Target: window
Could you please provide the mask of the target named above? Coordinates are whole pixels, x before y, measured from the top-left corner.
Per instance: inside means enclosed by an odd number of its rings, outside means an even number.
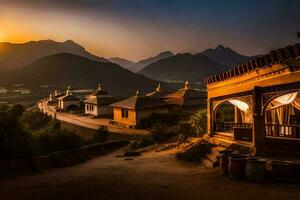
[[[89,106],[90,105],[86,104],[86,110],[89,110]]]
[[[122,108],[121,110],[122,118],[128,118],[128,111],[129,110],[125,109]]]

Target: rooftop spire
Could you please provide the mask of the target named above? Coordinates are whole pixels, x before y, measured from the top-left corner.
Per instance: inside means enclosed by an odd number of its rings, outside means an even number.
[[[101,85],[102,84],[98,83],[98,88],[96,89],[100,91],[101,89],[102,91]]]
[[[160,83],[159,83],[156,89],[156,91],[160,91],[161,87]]]
[[[184,89],[186,90],[190,89],[190,84],[188,80],[187,82],[186,80]]]
[[[137,88],[136,95],[137,96],[139,96],[139,90]]]
[[[71,95],[71,87],[68,85],[66,93],[66,95]]]

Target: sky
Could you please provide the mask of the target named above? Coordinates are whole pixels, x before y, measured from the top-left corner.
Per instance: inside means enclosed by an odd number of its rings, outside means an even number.
[[[21,43],[33,40],[50,39],[58,41],[64,41],[70,39],[82,45],[90,52],[100,56],[109,57],[121,57],[135,61],[152,56],[163,51],[169,50],[175,53],[184,52],[198,53],[208,48],[214,48],[220,44],[227,46],[244,55],[253,55],[266,53],[272,49],[281,47],[299,42],[296,33],[300,31],[300,0],[295,0],[0,0],[0,42],[8,42]]]

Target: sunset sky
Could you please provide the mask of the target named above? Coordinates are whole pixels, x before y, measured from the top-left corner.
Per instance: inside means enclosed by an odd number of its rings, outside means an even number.
[[[295,34],[300,31],[300,18],[300,1],[296,0],[194,0],[61,0],[0,0],[0,42],[15,42],[19,43],[31,40],[50,39],[61,41],[71,39],[84,46],[91,52],[100,56],[109,57],[121,57],[131,59],[135,61],[145,58],[166,50],[170,50],[174,52],[199,52],[207,48],[216,47],[219,43],[229,47],[243,54],[250,55],[265,53],[271,49],[299,42]]]

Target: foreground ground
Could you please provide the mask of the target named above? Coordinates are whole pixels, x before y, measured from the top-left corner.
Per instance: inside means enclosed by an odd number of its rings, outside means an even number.
[[[0,179],[0,199],[7,200],[14,200],[21,199],[30,200],[41,199],[45,200],[52,199],[73,199],[99,199],[103,200],[128,199],[132,200],[137,199],[170,199],[174,200],[179,199],[203,199],[207,200],[214,199],[241,199],[246,200],[270,199],[274,200],[281,199],[300,199],[300,194],[299,185],[290,184],[268,183],[259,184],[235,181],[233,181],[223,176],[218,169],[208,170],[198,165],[180,162],[175,160],[173,155],[174,151],[170,150],[157,153],[153,152],[144,153],[142,156],[133,158],[133,160],[127,160],[122,157],[115,157],[123,152],[121,151],[115,152],[105,156],[97,158],[79,165],[61,169],[55,169],[43,172],[33,175],[23,176],[12,179]]]

